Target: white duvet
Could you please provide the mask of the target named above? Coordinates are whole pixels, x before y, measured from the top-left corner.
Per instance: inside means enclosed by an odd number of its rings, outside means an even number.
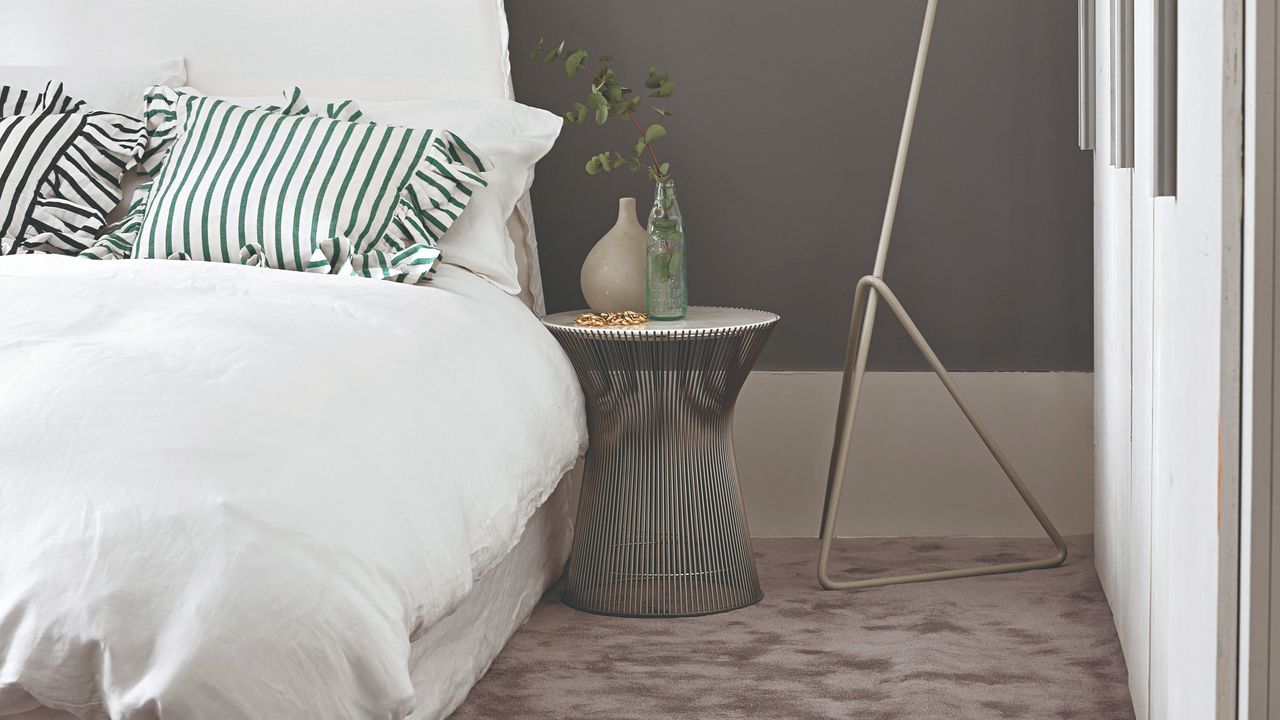
[[[190,261],[95,262],[58,256],[0,258],[0,716],[42,705],[88,718],[215,720],[402,718],[413,709],[408,643],[455,607],[478,578],[516,544],[525,522],[580,454],[585,442],[581,395],[569,364],[552,338],[522,304],[465,271],[446,266],[426,287]]]

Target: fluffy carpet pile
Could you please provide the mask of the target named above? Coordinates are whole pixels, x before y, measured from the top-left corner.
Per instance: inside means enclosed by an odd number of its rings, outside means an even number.
[[[817,542],[805,539],[764,539],[753,546],[766,598],[756,606],[727,614],[676,620],[622,619],[581,613],[559,603],[557,587],[551,590],[454,716],[458,720],[485,718],[735,719],[982,720],[1125,720],[1133,718],[1124,663],[1113,623],[1093,566],[1091,537],[1072,538],[1070,559],[1061,569],[849,592],[820,590],[814,576]],[[932,570],[978,563],[1000,563],[1052,554],[1048,542],[1031,539],[903,539],[842,540],[831,563],[838,576],[883,574],[904,569]]]

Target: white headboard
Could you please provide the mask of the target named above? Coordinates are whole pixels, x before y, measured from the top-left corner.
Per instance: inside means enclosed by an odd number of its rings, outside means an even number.
[[[0,25],[6,38],[0,45],[0,65],[67,65],[144,63],[172,57],[186,58],[189,84],[207,93],[242,97],[273,96],[296,84],[312,97],[345,97],[375,100],[421,100],[478,97],[513,99],[504,0],[0,0]],[[529,199],[526,193],[512,218],[522,288],[521,299],[538,313],[542,308],[542,288]]]
[[[174,56],[186,57],[190,84],[206,92],[240,96],[273,95],[294,84],[315,96],[400,100],[458,97],[511,97],[506,21],[502,0],[17,0],[0,2],[0,23],[6,38],[0,46],[0,64],[47,65],[144,62]]]

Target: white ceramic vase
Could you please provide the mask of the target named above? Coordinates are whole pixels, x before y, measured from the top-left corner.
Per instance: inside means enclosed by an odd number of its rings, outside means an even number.
[[[646,299],[645,294],[646,275],[645,260],[648,232],[638,221],[636,213],[636,202],[634,198],[620,198],[616,223],[593,247],[583,264],[580,277],[581,290],[590,308],[597,312],[618,312],[629,310],[644,312]]]

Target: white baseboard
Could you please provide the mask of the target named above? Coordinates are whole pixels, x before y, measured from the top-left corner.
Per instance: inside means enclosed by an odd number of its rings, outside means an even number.
[[[867,375],[858,414],[838,533],[847,536],[910,536],[955,535],[1032,536],[1042,532],[934,374],[926,372],[875,372]],[[813,537],[817,534],[833,437],[836,402],[841,380],[839,372],[754,372],[740,395],[735,417],[735,443],[740,479],[753,535],[763,537]],[[956,372],[955,381],[1064,535],[1090,533],[1093,527],[1093,377],[1091,373],[1020,373]]]

